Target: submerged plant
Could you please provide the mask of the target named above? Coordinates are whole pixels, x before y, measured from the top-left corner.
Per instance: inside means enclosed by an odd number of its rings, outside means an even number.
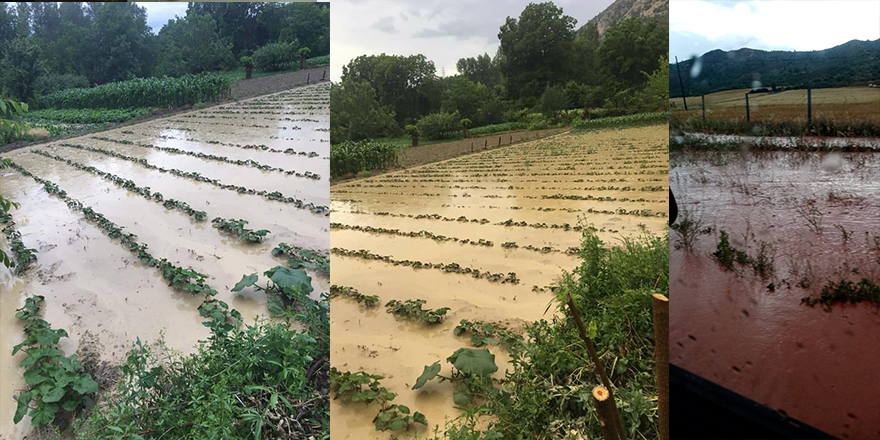
[[[271,232],[267,230],[253,230],[245,227],[249,222],[242,219],[225,219],[217,217],[212,220],[213,227],[236,236],[241,240],[248,243],[257,243],[262,242],[263,238]]]

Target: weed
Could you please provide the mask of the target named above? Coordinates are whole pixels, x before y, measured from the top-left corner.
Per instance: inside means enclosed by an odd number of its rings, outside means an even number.
[[[808,200],[801,204],[797,205],[795,208],[796,212],[806,221],[808,226],[811,231],[817,234],[822,234],[822,224],[823,214],[816,204],[815,200]]]
[[[683,207],[680,213],[681,220],[670,226],[678,235],[676,242],[676,248],[679,249],[683,248],[688,251],[692,251],[694,245],[698,239],[704,228],[703,226],[704,222],[701,214],[697,212],[692,212],[689,208]]]

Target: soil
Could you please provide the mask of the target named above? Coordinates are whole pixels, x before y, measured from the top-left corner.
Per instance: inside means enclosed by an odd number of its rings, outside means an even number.
[[[209,336],[197,309],[203,299],[167,287],[158,270],[144,266],[116,240],[110,238],[31,179],[10,169],[0,173],[0,193],[22,204],[12,214],[26,246],[37,250],[37,262],[22,277],[0,268],[0,438],[21,440],[30,430],[29,417],[13,426],[14,395],[25,386],[19,365],[24,353],[11,356],[12,347],[24,338],[20,322],[13,316],[28,295],[42,295],[47,299],[42,315],[55,328],[64,328],[70,336],[59,343],[62,351],[68,355],[78,352],[104,391],[117,379],[112,368],[122,362],[137,338],[150,345],[164,337],[167,347],[185,354],[194,351],[198,341]],[[65,147],[57,141],[42,145],[25,147],[6,155],[35,175],[56,183],[69,194],[137,236],[155,256],[208,275],[208,283],[220,293],[216,296],[241,312],[247,323],[268,314],[266,296],[251,287],[234,294],[230,290],[242,276],[285,264],[285,259],[272,257],[269,251],[282,241],[327,255],[329,218],[294,206],[145,168],[139,164],[102,154]],[[328,83],[194,111],[191,118],[175,117],[157,119],[65,141],[146,159],[150,163],[202,175],[259,190],[276,191],[322,205],[329,205],[329,110],[298,102],[306,95],[328,100]],[[68,163],[34,153],[39,150],[134,181],[208,214],[208,221],[198,223],[179,211],[169,209]],[[137,146],[96,139],[96,136],[223,156],[320,174],[323,178],[316,180]],[[248,228],[272,231],[263,243],[246,245],[210,226],[214,216],[249,220]],[[232,144],[263,144],[275,149],[319,152],[315,157],[239,148]],[[310,270],[316,298],[329,289],[328,278]],[[241,120],[222,126],[198,124],[228,115],[232,111]],[[274,105],[280,115],[259,113],[254,109]]]
[[[610,242],[643,230],[662,235],[666,230],[666,217],[623,215],[613,210],[647,209],[663,215],[667,214],[668,132],[665,126],[558,135],[332,186],[331,220],[342,225],[394,229],[404,233],[424,231],[460,241],[437,241],[420,236],[412,237],[337,228],[331,229],[332,246],[354,250],[361,249],[402,260],[457,264],[495,273],[516,272],[520,284],[500,283],[435,269],[418,269],[332,254],[333,284],[353,287],[366,295],[379,295],[382,305],[391,300],[425,299],[427,308],[451,307],[444,323],[431,327],[398,319],[380,307],[368,310],[345,298],[331,300],[331,364],[340,370],[359,371],[383,375],[382,385],[399,395],[393,403],[406,405],[426,415],[431,426],[417,429],[422,435],[461,413],[453,407],[451,383],[430,383],[421,391],[410,391],[424,366],[440,360],[443,373],[451,370],[445,359],[457,349],[469,346],[468,339],[456,337],[451,330],[463,319],[503,323],[518,331],[528,322],[551,317],[554,311],[545,312],[553,297],[547,289],[566,270],[576,267],[578,260],[564,251],[579,245],[581,234],[574,230],[497,225],[509,219],[537,223],[578,225],[579,216],[596,226],[602,239]],[[331,430],[344,433],[339,439],[384,439],[389,435],[376,432],[371,422],[379,408],[331,401]],[[495,378],[502,378],[509,359],[503,349],[491,347],[500,369]],[[593,200],[549,199],[541,197],[557,194],[585,197],[592,196]],[[493,246],[462,244],[463,240],[492,240]],[[462,216],[472,219],[487,219],[486,223],[454,221]],[[421,214],[436,214],[453,220],[414,217]],[[609,214],[588,213],[589,208],[614,211]],[[554,248],[548,252],[529,250],[525,246]],[[661,191],[641,191],[648,185],[659,185]],[[513,240],[517,248],[500,246]],[[642,202],[625,201],[621,198],[646,200]],[[598,196],[618,199],[599,201]]]
[[[670,362],[840,439],[880,438],[880,349],[880,308],[868,303],[807,306],[800,301],[805,297],[816,297],[829,282],[869,280],[880,283],[880,251],[874,239],[880,236],[880,184],[876,178],[880,170],[880,153],[821,153],[794,151],[750,152],[747,148],[734,152],[676,152],[671,155],[670,184],[679,205],[678,225],[688,215],[702,220],[702,231],[691,251],[679,246],[670,251],[670,275],[672,295],[670,331]],[[755,257],[764,242],[771,268],[763,276],[745,265],[735,264],[734,271],[727,270],[713,257],[723,229],[729,234],[730,245]]]
[[[329,78],[329,66],[322,66],[295,72],[237,81],[233,84],[230,99],[208,103],[203,109],[219,106],[241,100],[248,99],[267,94],[275,93],[305,84],[307,79],[312,83],[325,81],[314,81],[321,76]],[[105,127],[97,130],[32,141],[19,141],[0,146],[0,153],[4,153],[25,147],[58,142],[64,140],[76,138],[90,134],[141,124],[155,120],[192,112],[194,106],[188,105],[177,109],[160,109],[148,114],[124,122],[109,124]]]

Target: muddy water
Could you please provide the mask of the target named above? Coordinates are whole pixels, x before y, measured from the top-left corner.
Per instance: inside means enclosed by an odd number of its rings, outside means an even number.
[[[674,153],[669,180],[679,202],[680,217],[687,209],[712,230],[700,236],[691,253],[680,248],[671,252],[670,271],[673,292],[670,361],[796,419],[801,420],[842,439],[880,438],[880,313],[877,307],[863,304],[833,306],[830,311],[801,304],[801,297],[817,295],[826,284],[843,280],[858,281],[864,277],[880,283],[880,250],[874,237],[880,237],[880,181],[880,153],[808,153],[778,152],[770,153]],[[775,255],[772,274],[762,278],[746,267],[738,267],[736,272],[727,271],[710,256],[717,246],[720,229],[729,232],[731,245],[756,256],[762,241],[771,245],[769,255]]]
[[[458,263],[465,267],[501,273],[515,272],[521,281],[518,285],[496,283],[432,269],[416,269],[349,257],[332,256],[333,284],[355,287],[365,295],[379,295],[382,305],[390,300],[426,299],[428,308],[451,307],[447,321],[433,328],[397,319],[380,307],[369,311],[344,298],[333,300],[331,319],[331,363],[340,370],[363,371],[384,375],[383,385],[399,395],[394,402],[426,414],[432,428],[460,415],[453,407],[451,384],[430,383],[421,391],[410,391],[424,366],[440,360],[444,372],[450,370],[444,359],[457,349],[470,345],[451,332],[461,319],[502,322],[519,331],[529,322],[552,316],[554,309],[544,314],[553,295],[539,289],[553,283],[563,271],[577,266],[577,260],[563,251],[579,244],[580,234],[573,230],[495,225],[509,219],[537,223],[577,225],[579,216],[594,224],[602,238],[609,241],[642,231],[665,232],[666,217],[584,213],[588,209],[645,209],[665,214],[667,173],[666,126],[607,132],[559,136],[334,186],[331,219],[334,223],[397,229],[403,232],[429,231],[434,234],[476,241],[482,238],[494,242],[492,247],[411,237],[337,229],[330,230],[332,246],[433,263]],[[372,420],[379,408],[333,402],[331,406],[331,429],[346,433],[341,439],[388,438],[374,430]],[[646,199],[638,202],[542,199],[541,195],[554,194],[639,199]],[[420,214],[436,214],[450,218],[489,219],[489,224],[408,218]],[[511,249],[500,247],[507,241],[538,247],[551,246],[562,252],[541,253],[521,248]],[[584,188],[604,185],[638,188],[649,185],[663,185],[661,192]],[[503,349],[491,347],[500,368],[495,377],[502,378],[509,362]],[[500,165],[487,172],[479,168],[489,165]],[[644,169],[639,160],[653,161]],[[538,207],[557,210],[538,211]],[[384,211],[394,215],[376,215]]]
[[[803,137],[781,136],[751,136],[693,133],[687,133],[682,137],[676,137],[672,139],[676,142],[684,142],[684,137],[717,143],[724,143],[773,146],[784,148],[806,147],[817,148],[867,148],[880,150],[880,140],[873,138],[831,137]]]
[[[0,419],[0,438],[21,439],[29,432],[29,418],[13,426],[14,397],[24,386],[21,370],[16,366],[23,356],[11,357],[12,347],[23,339],[22,329],[13,315],[28,295],[46,296],[44,315],[53,327],[66,329],[71,336],[60,344],[66,355],[87,348],[99,352],[101,361],[118,365],[136,339],[153,343],[163,336],[168,346],[185,354],[194,351],[197,341],[208,336],[197,309],[203,300],[169,289],[157,271],[141,265],[129,252],[59,200],[48,195],[40,184],[9,169],[0,174],[0,193],[22,204],[13,214],[26,246],[36,249],[38,261],[24,276],[14,277],[7,269],[0,269]],[[219,292],[218,297],[240,311],[248,322],[267,314],[265,295],[250,288],[234,294],[228,290],[244,275],[286,263],[268,252],[281,241],[327,254],[329,218],[253,195],[244,195],[144,168],[137,164],[99,154],[50,144],[19,150],[8,156],[36,175],[56,183],[70,195],[132,232],[158,256],[209,275],[208,283]],[[154,161],[159,165],[203,173],[223,181],[297,196],[319,204],[329,204],[327,179],[315,181],[233,165],[96,140],[87,136],[66,141],[109,149]],[[120,131],[167,134],[161,119],[97,135],[214,154],[329,175],[327,159],[239,149],[198,142],[171,141],[154,136],[125,134]],[[271,145],[275,148],[314,151],[328,150],[327,133],[313,130],[247,129],[247,133],[235,135],[216,134],[217,126],[190,128],[184,123],[180,132],[194,139],[212,138],[219,141]],[[177,210],[169,210],[85,171],[32,152],[35,148],[127,178],[208,213],[208,222],[195,222]],[[210,219],[216,216],[250,220],[249,228],[272,231],[263,244],[245,245],[211,227]],[[283,117],[320,119],[326,125],[327,115],[304,116],[293,113],[294,104],[282,104]],[[330,288],[327,278],[311,272],[316,297]],[[245,101],[225,107],[247,114]],[[308,92],[326,95],[326,90],[311,85]],[[234,133],[237,127],[229,126],[222,131]],[[283,132],[288,139],[271,139]],[[213,109],[190,113],[200,115]],[[265,121],[260,125],[285,122]],[[289,95],[284,102],[296,102]]]

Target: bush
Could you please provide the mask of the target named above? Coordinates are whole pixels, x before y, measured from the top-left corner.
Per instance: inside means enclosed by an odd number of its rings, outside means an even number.
[[[253,57],[256,67],[262,71],[280,71],[288,69],[291,63],[298,58],[297,52],[298,48],[297,42],[290,42],[286,43],[270,43],[258,49],[254,52]]]
[[[438,112],[424,116],[418,120],[416,124],[422,136],[428,139],[447,139],[455,137],[458,133],[460,129],[460,118],[457,112],[453,113]]]
[[[35,81],[34,86],[36,96],[44,96],[62,90],[77,88],[86,88],[90,85],[87,77],[83,75],[71,74],[57,74],[53,73],[38,77]]]
[[[325,55],[323,56],[313,57],[306,60],[306,66],[309,67],[325,66],[330,64],[330,55]]]
[[[469,134],[473,136],[477,136],[503,132],[524,130],[528,129],[530,124],[525,122],[504,122],[506,123],[492,124],[471,129],[469,129]]]
[[[363,171],[381,170],[397,164],[398,148],[392,144],[384,142],[368,141],[347,141],[339,144],[332,144],[330,154],[331,177],[336,177],[351,173],[356,174]]]
[[[105,84],[92,88],[82,88],[68,89],[52,93],[39,99],[38,103],[41,108],[120,108],[143,107],[177,107],[216,100],[228,96],[231,88],[231,79],[224,76],[208,73],[206,74],[192,75],[188,74],[177,78],[141,78]]]
[[[418,127],[414,125],[406,125],[404,130],[406,134],[410,136],[412,141],[412,146],[418,146],[418,143],[420,135],[420,131]]]

